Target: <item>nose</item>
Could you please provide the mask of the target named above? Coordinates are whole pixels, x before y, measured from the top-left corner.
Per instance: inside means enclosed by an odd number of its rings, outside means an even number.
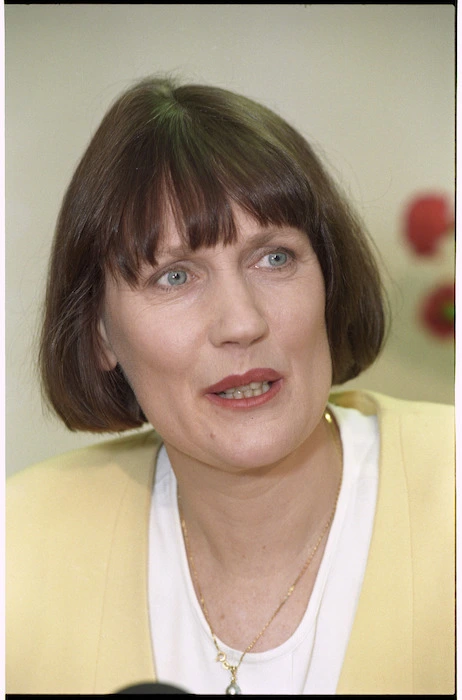
[[[221,278],[213,291],[213,300],[210,307],[211,313],[211,321],[209,335],[212,344],[217,347],[226,345],[246,348],[264,338],[268,332],[268,326],[264,311],[259,305],[256,292],[248,281],[239,276],[232,276],[231,280]]]

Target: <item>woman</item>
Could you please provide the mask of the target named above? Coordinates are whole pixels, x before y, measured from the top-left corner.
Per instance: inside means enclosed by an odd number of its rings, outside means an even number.
[[[55,458],[12,477],[8,486],[7,693],[112,693],[154,679],[198,694],[446,693],[454,690],[453,453],[451,408],[359,392],[331,394],[332,387],[357,376],[375,360],[384,342],[385,312],[379,274],[364,233],[306,141],[277,115],[248,99],[224,90],[151,78],[132,86],[108,111],[77,168],[61,207],[51,259],[40,356],[45,395],[70,430],[118,432],[150,423],[155,429]]]

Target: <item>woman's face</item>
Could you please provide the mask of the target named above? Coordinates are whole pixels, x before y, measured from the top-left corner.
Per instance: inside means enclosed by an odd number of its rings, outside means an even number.
[[[331,361],[325,323],[325,293],[322,272],[307,235],[289,226],[262,226],[246,214],[237,212],[238,239],[233,245],[202,248],[194,252],[184,248],[173,221],[158,251],[156,267],[144,266],[138,288],[132,289],[122,279],[108,278],[101,329],[105,345],[105,366],[112,368],[119,362],[146,416],[163,438],[168,450],[214,466],[229,469],[243,469],[272,464],[286,457],[302,446],[317,426],[323,413],[331,386]]]

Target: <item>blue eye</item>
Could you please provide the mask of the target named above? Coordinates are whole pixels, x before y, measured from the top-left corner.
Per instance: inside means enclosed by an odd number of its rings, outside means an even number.
[[[168,280],[171,285],[180,285],[185,283],[187,279],[187,275],[186,272],[182,271],[170,271],[167,276]]]
[[[287,263],[288,257],[287,253],[280,251],[268,254],[268,262],[270,266],[275,267],[283,266]]]
[[[159,285],[174,286],[179,286],[184,284],[187,280],[187,273],[182,270],[172,270],[165,273],[158,281]]]

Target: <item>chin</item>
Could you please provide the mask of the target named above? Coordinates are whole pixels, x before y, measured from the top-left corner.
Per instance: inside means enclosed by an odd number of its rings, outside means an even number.
[[[274,439],[265,444],[260,443],[248,445],[241,443],[237,450],[235,445],[224,448],[220,455],[220,459],[221,463],[227,470],[234,469],[249,471],[271,466],[279,462],[287,457],[296,449],[294,445],[284,445],[279,441],[276,445]]]

